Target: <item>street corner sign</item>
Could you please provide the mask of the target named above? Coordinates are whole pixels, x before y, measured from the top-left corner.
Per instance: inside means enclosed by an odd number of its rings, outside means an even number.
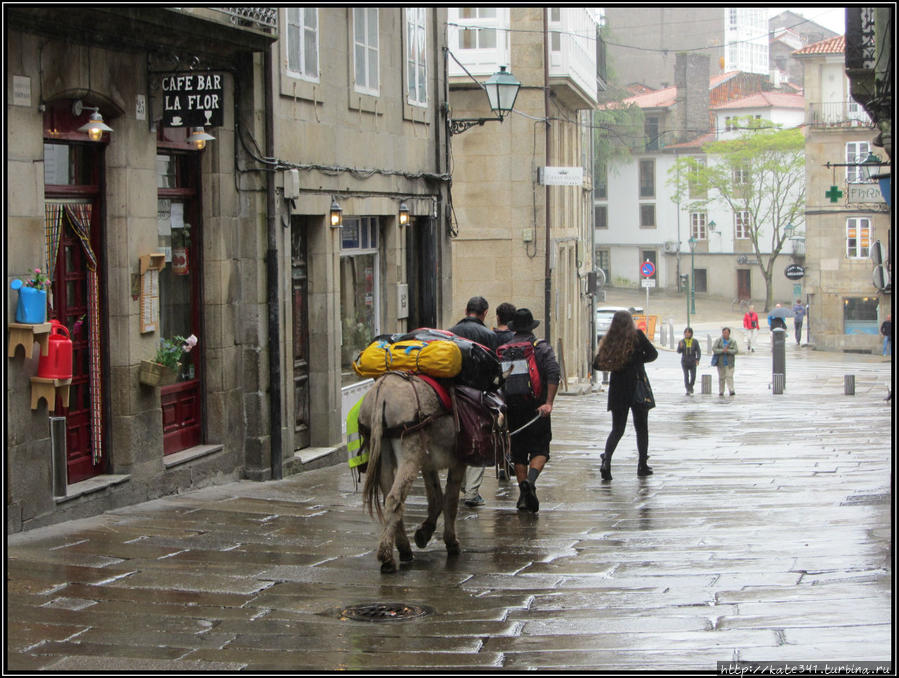
[[[163,100],[163,126],[168,127],[196,127],[205,126],[218,127],[223,125],[224,95],[224,80],[223,73],[210,72],[166,73],[162,78]]]
[[[784,273],[785,277],[790,280],[798,280],[804,277],[805,271],[804,267],[796,264],[791,264],[786,267]]]
[[[538,169],[538,181],[541,185],[554,186],[582,186],[584,179],[584,174],[583,167],[557,167],[547,166]]]
[[[651,261],[645,261],[641,266],[641,276],[648,278],[655,274],[655,267]]]

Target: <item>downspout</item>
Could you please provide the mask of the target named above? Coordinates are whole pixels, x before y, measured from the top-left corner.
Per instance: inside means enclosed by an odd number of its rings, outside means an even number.
[[[544,305],[545,338],[552,346],[551,327],[551,272],[550,249],[551,245],[550,230],[550,186],[545,184],[545,294]],[[544,29],[544,102],[546,129],[545,134],[545,166],[549,166],[551,158],[550,120],[549,67],[548,8],[545,8],[543,17]]]
[[[267,172],[266,189],[267,267],[267,299],[269,344],[270,430],[271,478],[276,481],[283,477],[282,451],[281,382],[280,322],[278,248],[278,242],[276,226],[275,171]],[[265,152],[268,158],[274,157],[273,69],[272,48],[270,45],[264,52]]]

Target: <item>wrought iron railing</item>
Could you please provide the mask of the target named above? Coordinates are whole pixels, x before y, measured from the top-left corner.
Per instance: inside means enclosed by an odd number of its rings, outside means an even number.
[[[218,7],[216,8],[210,8],[230,16],[233,24],[240,25],[247,25],[266,32],[277,33],[278,27],[278,8],[274,7]]]
[[[808,104],[807,121],[811,126],[865,127],[872,126],[872,121],[861,105],[851,102],[839,101],[837,102],[820,102]]]

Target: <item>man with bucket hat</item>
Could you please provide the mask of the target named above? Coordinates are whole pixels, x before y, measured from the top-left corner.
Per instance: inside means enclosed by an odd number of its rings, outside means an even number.
[[[539,325],[528,308],[518,308],[509,323],[509,328],[515,332],[514,336],[497,349],[505,373],[511,371],[504,386],[511,437],[511,456],[520,490],[517,508],[535,513],[539,510],[539,501],[536,494],[535,483],[549,458],[549,447],[552,436],[550,415],[561,375],[561,370],[550,344],[535,337],[533,330]]]

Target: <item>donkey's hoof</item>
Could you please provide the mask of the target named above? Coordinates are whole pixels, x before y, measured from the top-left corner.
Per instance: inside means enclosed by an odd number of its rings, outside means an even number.
[[[447,554],[450,556],[458,556],[461,552],[461,548],[459,542],[453,543],[447,543],[446,546]]]
[[[397,567],[394,561],[390,561],[386,562],[383,562],[380,569],[382,574],[391,574],[397,572]]]
[[[413,553],[411,549],[407,551],[399,551],[399,558],[401,562],[411,562],[414,558]]]
[[[415,531],[414,536],[415,543],[417,547],[422,549],[426,547],[430,540],[433,534],[433,530],[427,530],[421,527]]]

